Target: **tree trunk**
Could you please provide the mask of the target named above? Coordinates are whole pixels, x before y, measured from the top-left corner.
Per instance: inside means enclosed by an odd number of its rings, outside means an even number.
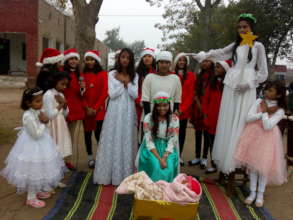
[[[75,46],[76,48],[79,52],[82,58],[83,56],[87,50],[94,49],[95,40],[96,40],[95,26],[98,21],[98,16],[103,0],[91,0],[91,1],[88,5],[85,0],[71,0],[72,6],[73,6],[73,10],[75,22]]]

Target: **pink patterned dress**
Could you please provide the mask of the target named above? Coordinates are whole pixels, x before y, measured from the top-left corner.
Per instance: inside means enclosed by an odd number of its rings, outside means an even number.
[[[267,113],[262,113],[260,104],[264,101],[259,98],[251,108],[248,114],[247,121],[248,122],[239,140],[237,148],[234,157],[235,161],[238,166],[244,166],[252,170],[256,171],[260,174],[268,178],[268,183],[280,185],[287,181],[287,174],[285,156],[281,133],[277,125],[284,115],[284,109],[278,109],[274,114],[270,115]],[[277,105],[275,101],[265,100],[270,108]]]

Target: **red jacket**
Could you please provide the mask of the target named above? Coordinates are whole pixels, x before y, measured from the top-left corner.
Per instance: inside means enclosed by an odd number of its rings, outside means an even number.
[[[90,117],[86,116],[84,121],[85,129],[86,130],[95,130],[95,125],[97,120],[103,120],[105,116],[106,110],[106,101],[108,97],[108,76],[106,71],[102,71],[96,74],[94,73],[84,73],[84,77],[86,86],[86,90],[83,96],[84,98],[84,108],[89,107],[96,110],[97,113],[96,113],[95,117]]]
[[[71,79],[67,88],[65,89],[64,94],[65,97],[67,101],[69,110],[69,113],[67,117],[67,121],[70,121],[83,120],[85,116],[85,112],[83,106],[83,102],[82,97],[80,91],[80,86],[78,78],[74,71],[69,73],[70,79]],[[83,76],[81,73],[80,76]]]
[[[180,120],[189,119],[191,115],[192,105],[194,99],[195,83],[196,77],[194,73],[192,72],[187,72],[186,78],[184,81],[183,76],[179,75],[182,87],[182,94],[181,103],[179,107],[180,112],[182,112],[182,115],[180,115]]]
[[[207,108],[203,109],[204,113],[206,116],[204,119],[205,130],[209,133],[211,134],[215,134],[216,132],[216,130],[218,118],[221,102],[222,94],[222,89],[221,89],[223,81],[218,81],[217,84],[217,89],[214,90],[209,86],[206,91],[207,97],[204,101],[206,103],[204,103],[206,107]]]
[[[203,73],[203,94],[199,97],[197,93],[196,92],[198,82],[198,77],[197,75],[195,86],[195,98],[192,107],[191,114],[191,118],[190,122],[193,124],[195,129],[198,130],[203,130],[204,128],[204,123],[203,121],[204,117],[203,112],[206,107],[206,103],[207,95],[206,90],[209,85],[209,74],[207,73]],[[196,101],[195,102],[196,97],[198,99],[202,109],[202,112],[200,109]]]

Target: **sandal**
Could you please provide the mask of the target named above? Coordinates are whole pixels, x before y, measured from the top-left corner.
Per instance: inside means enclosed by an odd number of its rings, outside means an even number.
[[[34,208],[41,208],[45,207],[46,203],[43,201],[36,198],[32,199],[26,201],[26,205],[30,206]]]

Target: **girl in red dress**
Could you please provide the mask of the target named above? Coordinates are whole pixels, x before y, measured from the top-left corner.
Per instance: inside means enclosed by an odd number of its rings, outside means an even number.
[[[204,122],[205,131],[204,132],[205,141],[208,141],[204,148],[204,157],[207,156],[210,150],[210,156],[212,151],[215,137],[216,130],[222,95],[224,86],[223,82],[226,72],[228,71],[232,64],[230,60],[225,61],[220,61],[216,62],[215,69],[215,75],[211,79],[210,83],[206,90],[206,99],[202,100],[204,101],[203,105],[207,107],[203,109],[205,115]],[[212,167],[211,167],[206,170],[206,173],[213,173],[217,171],[216,165],[211,158],[211,163]]]
[[[84,134],[86,147],[88,155],[88,164],[89,168],[94,168],[95,162],[93,155],[92,146],[91,135],[92,137],[92,131],[94,131],[97,143],[99,143],[100,134],[106,110],[106,100],[108,96],[108,77],[107,72],[103,70],[101,64],[101,60],[99,52],[95,50],[91,50],[86,53],[84,57],[85,67],[83,72],[85,81],[86,87],[84,95],[84,105],[86,116],[83,122],[84,128]]]
[[[174,61],[175,69],[175,74],[179,76],[181,82],[182,88],[182,95],[181,102],[179,108],[180,127],[179,132],[179,136],[180,156],[182,154],[186,135],[186,131],[188,120],[189,120],[191,115],[192,105],[194,98],[194,94],[195,82],[196,78],[194,73],[187,70],[188,66],[190,62],[189,57],[184,54],[186,53],[180,53],[175,57]],[[184,163],[182,159],[180,159],[181,166],[185,164]]]
[[[202,169],[206,169],[207,165],[207,155],[203,155],[203,158],[201,158],[201,153],[202,139],[204,128],[204,110],[206,107],[204,103],[206,103],[205,99],[207,98],[206,91],[209,85],[211,79],[214,74],[214,66],[215,66],[212,60],[206,59],[202,61],[200,65],[201,69],[200,73],[197,78],[195,89],[195,102],[193,106],[191,123],[193,123],[195,130],[196,143],[195,148],[196,154],[195,159],[191,160],[188,162],[190,166],[198,165],[199,164]],[[205,138],[204,144],[207,148],[208,141],[206,136]]]
[[[76,129],[79,121],[83,120],[85,116],[85,111],[83,107],[83,98],[82,100],[83,91],[85,91],[85,84],[83,80],[83,75],[80,71],[79,66],[80,56],[76,50],[77,49],[69,49],[64,51],[64,55],[63,64],[64,64],[63,71],[69,75],[70,79],[68,87],[64,90],[64,95],[67,101],[69,112],[66,118],[71,137],[72,144],[73,148],[73,156],[76,151],[77,144],[77,140],[75,136]],[[74,169],[73,165],[68,163],[67,165],[70,169]]]

